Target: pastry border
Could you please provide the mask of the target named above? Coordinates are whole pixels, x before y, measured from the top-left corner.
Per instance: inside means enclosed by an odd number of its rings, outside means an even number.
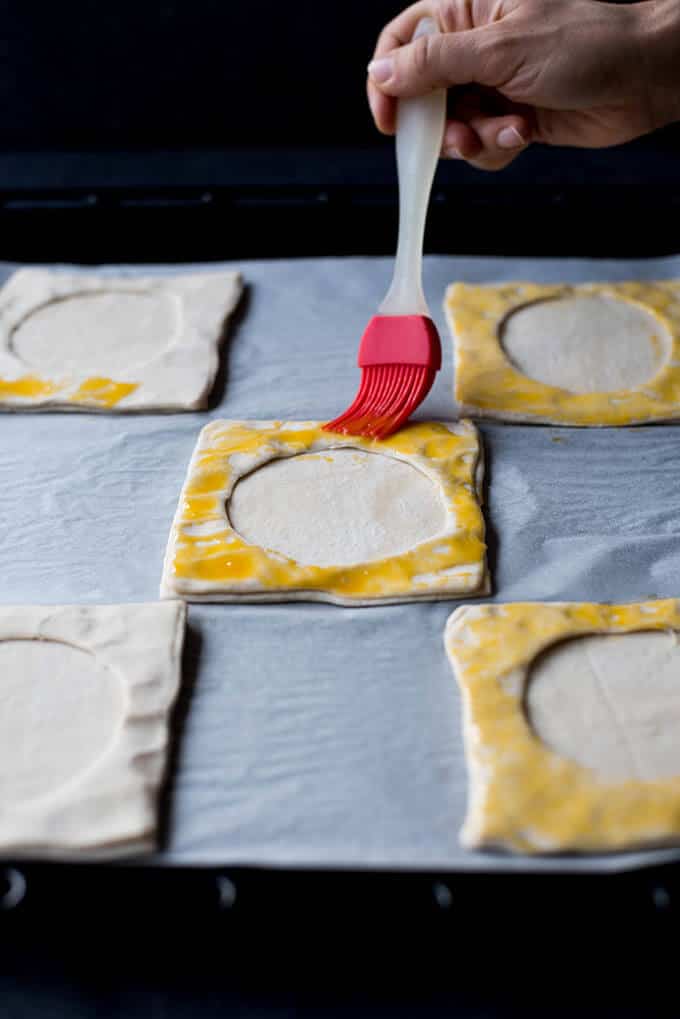
[[[455,368],[455,398],[463,413],[476,417],[487,417],[510,421],[589,427],[617,426],[680,420],[680,283],[673,281],[543,285],[524,282],[513,282],[495,286],[457,283],[447,287],[445,310],[453,341]],[[653,315],[670,336],[671,348],[668,358],[653,378],[630,389],[601,393],[577,394],[530,379],[513,366],[501,346],[500,329],[505,318],[522,307],[539,301],[583,295],[597,295],[627,301]]]
[[[0,606],[0,640],[48,640],[66,644],[93,655],[99,664],[114,672],[124,690],[124,708],[115,739],[97,759],[53,792],[4,809],[0,818],[0,854],[42,858],[111,858],[148,852],[155,847],[158,814],[157,799],[165,772],[169,737],[169,717],[180,685],[181,661],[187,607],[177,602],[96,606]]]
[[[219,350],[227,319],[238,303],[242,290],[241,274],[231,271],[150,276],[66,272],[32,268],[15,271],[0,290],[0,411],[48,410],[100,412],[188,411],[204,407],[215,380],[219,365]],[[29,315],[54,301],[89,293],[116,292],[145,294],[162,293],[177,303],[177,329],[165,348],[145,363],[135,366],[130,378],[118,379],[82,374],[53,379],[39,375],[12,351],[12,334]]]
[[[167,546],[160,597],[181,597],[191,601],[263,601],[320,600],[344,606],[386,604],[484,594],[489,591],[481,498],[483,475],[482,445],[472,422],[412,424],[385,441],[327,433],[318,422],[248,421],[214,421],[202,430],[188,470]],[[421,470],[437,485],[447,507],[446,531],[400,555],[344,567],[304,566],[282,555],[246,542],[231,526],[226,509],[231,492],[239,479],[274,459],[341,448],[354,448],[398,458]]]
[[[611,851],[680,843],[680,777],[665,780],[612,782],[599,779],[592,771],[550,750],[533,732],[524,711],[525,690],[532,662],[547,648],[565,639],[592,634],[620,634],[643,631],[680,630],[680,601],[674,599],[619,605],[587,603],[517,603],[460,607],[449,617],[445,631],[446,651],[463,698],[465,751],[470,784],[467,815],[460,835],[463,845],[473,848],[504,848],[523,853]]]

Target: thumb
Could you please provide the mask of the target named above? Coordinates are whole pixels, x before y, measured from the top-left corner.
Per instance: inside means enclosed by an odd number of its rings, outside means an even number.
[[[485,32],[485,27],[455,33],[423,35],[408,43],[371,62],[368,66],[369,77],[382,92],[395,97],[411,97],[424,94],[434,89],[472,83],[489,84],[483,80],[483,62],[481,58],[481,39]]]

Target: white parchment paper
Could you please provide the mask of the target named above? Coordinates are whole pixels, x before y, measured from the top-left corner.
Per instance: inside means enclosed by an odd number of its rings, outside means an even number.
[[[155,863],[490,869],[620,869],[680,856],[673,851],[594,857],[528,858],[465,852],[456,837],[465,811],[466,783],[458,692],[445,657],[441,635],[454,602],[359,609],[317,605],[191,606],[182,726],[173,773],[166,844]],[[209,418],[329,418],[348,405],[359,381],[355,360],[358,338],[388,285],[391,260],[352,258],[239,263],[250,291],[224,351],[226,372],[209,413],[165,416],[22,414],[0,416],[0,599],[3,603],[120,602],[156,600],[165,543],[188,461],[200,428]],[[487,518],[495,599],[629,600],[680,595],[680,428],[672,426],[596,430],[483,424],[489,476]],[[436,258],[426,259],[426,291],[444,343],[444,365],[420,418],[453,418],[451,346],[441,308],[446,285],[457,279],[478,283],[517,279],[560,281],[668,278],[680,274],[680,260],[627,262]]]

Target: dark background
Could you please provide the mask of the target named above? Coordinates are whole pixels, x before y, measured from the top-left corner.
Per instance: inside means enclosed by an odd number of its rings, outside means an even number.
[[[6,0],[0,7],[0,257],[28,260],[115,261],[174,261],[229,258],[392,252],[395,240],[396,188],[392,142],[375,133],[364,96],[365,68],[380,28],[402,5],[391,0],[367,0],[236,3],[231,0],[119,0],[115,4],[73,0],[50,4],[28,0]],[[633,256],[672,253],[680,230],[680,190],[677,186],[680,133],[673,128],[620,149],[593,151],[557,150],[534,145],[503,173],[484,173],[455,162],[442,162],[437,175],[426,243],[428,251],[445,253]]]
[[[9,4],[10,17],[3,26],[4,54],[0,71],[0,146],[20,148],[154,148],[313,144],[357,144],[374,142],[374,133],[363,97],[365,69],[380,27],[401,8],[388,0],[357,2],[236,3],[231,0],[119,0],[114,4],[73,0],[52,4],[21,0]]]

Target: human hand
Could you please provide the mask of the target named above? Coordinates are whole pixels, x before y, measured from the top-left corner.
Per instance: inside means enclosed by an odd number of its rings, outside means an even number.
[[[589,0],[419,0],[386,26],[379,39],[367,81],[368,99],[378,129],[387,134],[395,132],[396,98],[422,94],[439,87],[451,87],[450,117],[444,135],[443,155],[463,159],[483,169],[500,169],[509,163],[531,142],[595,148],[619,144],[680,118],[680,5],[676,0],[652,0],[626,5]],[[418,21],[427,15],[436,19],[442,34],[425,36],[411,42]]]

